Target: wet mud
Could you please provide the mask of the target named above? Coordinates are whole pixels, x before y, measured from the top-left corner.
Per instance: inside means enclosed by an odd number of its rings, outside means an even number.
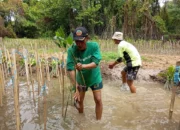
[[[128,91],[120,91],[121,80],[111,81],[113,80],[103,80],[104,86],[102,90],[103,110],[103,115],[101,121],[96,121],[95,116],[95,104],[93,99],[93,95],[90,89],[86,94],[84,105],[85,107],[84,114],[79,114],[73,105],[73,101],[69,100],[69,106],[68,106],[66,119],[64,120],[61,115],[62,103],[61,96],[59,92],[59,85],[57,81],[53,80],[48,88],[48,93],[46,96],[42,96],[38,98],[37,92],[36,91],[34,100],[32,93],[33,92],[29,93],[25,82],[20,82],[20,92],[19,96],[20,108],[21,126],[22,130],[103,130],[146,130],[178,130],[179,126],[180,114],[180,106],[178,105],[180,102],[180,98],[177,94],[173,114],[173,118],[169,121],[169,108],[171,96],[171,92],[163,89],[162,85],[158,83],[148,83],[136,81],[135,84],[136,84],[137,92],[136,94],[132,94]],[[14,107],[13,90],[11,86],[9,86],[6,91],[5,99],[3,103],[5,104],[0,110],[0,126],[1,130],[15,130],[16,127]],[[65,101],[66,103],[68,94],[66,97]]]

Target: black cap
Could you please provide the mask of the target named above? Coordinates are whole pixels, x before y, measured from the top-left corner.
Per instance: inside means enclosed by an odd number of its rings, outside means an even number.
[[[73,38],[76,42],[76,40],[81,41],[83,41],[84,40],[87,35],[88,37],[88,32],[85,27],[78,27],[74,30],[73,34]]]

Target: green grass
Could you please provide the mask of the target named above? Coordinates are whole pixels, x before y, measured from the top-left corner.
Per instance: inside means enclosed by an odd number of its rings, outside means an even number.
[[[152,62],[152,59],[148,59],[147,57],[143,56],[141,56],[142,61],[151,62]]]
[[[113,61],[117,59],[118,57],[118,56],[117,52],[102,52],[102,60],[107,61]]]
[[[102,52],[102,60],[107,61],[112,61],[116,60],[119,56],[118,56],[117,52]],[[152,62],[152,59],[150,59],[144,56],[142,56],[141,55],[142,61],[151,62]]]

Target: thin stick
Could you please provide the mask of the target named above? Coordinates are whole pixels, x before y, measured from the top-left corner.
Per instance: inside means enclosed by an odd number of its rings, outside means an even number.
[[[30,77],[32,88],[33,96],[33,100],[34,98],[34,81],[32,77],[32,66],[31,63],[29,68],[30,70]]]
[[[40,75],[39,76],[40,86],[44,85],[43,84],[43,80],[42,69],[42,65],[40,60],[39,63],[39,73]]]
[[[81,78],[82,79],[85,86],[86,86],[84,77],[81,71],[82,70],[77,71],[80,72]],[[74,60],[75,64],[77,64],[76,58],[75,57],[73,53],[72,52],[71,50],[71,54]]]
[[[44,100],[44,114],[43,112],[44,116],[44,130],[46,130],[47,117],[47,107],[46,96],[43,96]]]
[[[36,56],[36,76],[38,84],[38,96],[40,93],[40,82],[39,69],[39,59],[38,52],[37,43],[35,44]]]
[[[0,105],[2,108],[3,104],[3,99],[1,98],[3,98],[2,85],[0,85]],[[2,79],[3,81],[2,76],[2,64],[0,64],[0,84],[2,84]]]
[[[2,87],[2,94],[5,95],[5,79],[4,75],[3,66],[1,66],[2,71],[1,69],[2,73],[2,76],[1,74],[2,78],[2,85],[1,83]]]
[[[2,67],[2,51],[0,47],[0,85],[1,83],[0,88],[0,106],[3,106],[3,98],[2,100],[3,96],[3,86],[2,83],[3,85],[3,81],[2,74],[3,76]]]
[[[1,76],[0,74],[1,78],[1,86],[2,92],[2,96],[5,95],[5,84],[4,71],[5,67],[2,67],[6,64],[3,64],[2,58],[3,59],[2,49],[0,47],[0,61],[1,67],[0,65],[1,72]]]
[[[11,68],[11,60],[10,55],[8,50],[6,50],[7,52],[8,61],[10,65]]]
[[[172,90],[171,101],[170,105],[169,114],[169,119],[172,119],[172,116],[174,107],[175,97],[176,87],[174,86],[173,85]]]
[[[61,63],[60,66],[58,69],[59,76],[58,77],[59,84],[60,86],[59,85],[60,89],[60,95],[62,92],[62,76]],[[61,60],[60,57],[62,56],[59,56],[59,60]]]
[[[47,77],[48,81],[50,81],[50,77],[49,68],[49,63],[47,59],[46,62],[47,63],[46,66]],[[45,53],[47,53],[47,47],[45,45]]]
[[[40,70],[41,68],[41,72],[40,72],[42,76],[42,85],[45,86],[46,85],[45,82],[44,74],[45,76],[44,72],[45,74],[44,69],[44,64],[42,63]]]
[[[65,81],[64,77],[64,73],[62,73],[62,118],[64,115],[64,79]],[[64,61],[64,54],[62,54],[62,61]]]
[[[69,100],[71,93],[69,93],[66,106],[64,118],[65,121],[67,111]]]
[[[27,52],[27,51],[24,47],[23,49],[23,53],[25,65],[26,76],[28,89],[29,93],[30,91],[30,85],[29,82],[30,84],[29,79],[29,72],[28,65],[28,61],[27,57],[28,59]]]
[[[3,43],[1,38],[2,46],[4,51],[5,57],[5,62],[3,64],[4,69],[3,67],[3,69],[4,73],[3,71],[4,75],[4,78],[7,78],[7,63],[6,65],[7,61],[6,49],[4,43]]]
[[[46,52],[47,54],[46,45],[44,51],[43,56],[45,60],[45,66],[46,72],[47,86],[49,86],[50,79],[49,68],[48,61],[45,56]]]
[[[20,130],[20,122],[19,107],[18,92],[18,88],[17,73],[16,62],[15,49],[12,49],[12,58],[13,62],[12,60],[13,64],[12,69],[12,73],[14,77],[14,94],[15,108],[16,122],[16,130]]]

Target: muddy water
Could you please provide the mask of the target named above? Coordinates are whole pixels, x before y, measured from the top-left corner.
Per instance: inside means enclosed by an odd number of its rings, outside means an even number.
[[[175,106],[172,120],[168,119],[169,106],[170,102],[171,94],[169,91],[163,89],[162,85],[154,83],[136,83],[137,89],[137,94],[132,94],[129,92],[120,91],[119,87],[120,82],[110,82],[104,81],[104,87],[102,91],[103,107],[103,115],[101,121],[96,121],[95,116],[93,96],[91,90],[86,93],[84,114],[79,114],[73,106],[69,100],[70,105],[68,107],[66,120],[64,121],[61,116],[61,96],[59,93],[59,86],[57,80],[51,82],[51,85],[48,90],[48,95],[43,97],[43,95],[39,99],[36,91],[35,96],[33,101],[33,95],[28,93],[26,84],[20,81],[20,98],[19,96],[20,106],[21,126],[22,130],[179,130],[180,110],[180,97],[176,96]],[[0,108],[0,130],[15,130],[16,126],[14,110],[14,104],[12,86],[7,87],[6,96],[3,102],[4,106]],[[67,100],[67,94],[66,97]]]

